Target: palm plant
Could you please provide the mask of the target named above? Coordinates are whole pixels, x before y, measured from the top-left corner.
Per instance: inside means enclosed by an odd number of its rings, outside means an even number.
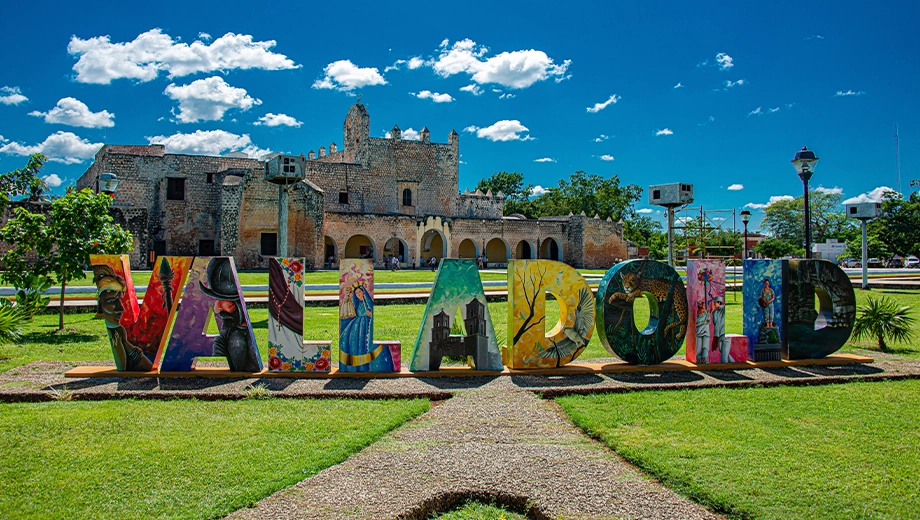
[[[21,337],[22,333],[22,327],[28,318],[18,307],[14,306],[4,298],[0,304],[0,341],[13,341]]]
[[[917,320],[910,313],[911,306],[900,306],[892,299],[883,296],[877,299],[868,298],[868,303],[859,309],[859,313],[855,321],[853,333],[857,339],[868,338],[877,338],[879,350],[889,350],[886,341],[904,342],[912,340],[914,336],[913,326]]]

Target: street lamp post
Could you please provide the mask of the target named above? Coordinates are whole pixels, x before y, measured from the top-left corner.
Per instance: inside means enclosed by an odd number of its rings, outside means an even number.
[[[98,185],[101,192],[113,197],[114,197],[118,183],[117,175],[105,172],[99,175],[98,180]]]
[[[751,212],[747,210],[742,210],[740,215],[744,228],[743,256],[742,260],[748,259],[748,249],[747,251],[748,243],[748,224],[750,220],[751,216]]]
[[[795,153],[793,161],[791,161],[796,169],[799,176],[803,183],[804,191],[804,220],[805,242],[805,258],[809,259],[812,257],[811,244],[810,213],[808,184],[818,159],[814,152],[807,149],[804,145],[801,150]]]

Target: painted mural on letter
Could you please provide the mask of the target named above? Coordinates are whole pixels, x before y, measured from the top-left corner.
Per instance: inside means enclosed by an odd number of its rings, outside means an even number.
[[[274,258],[269,258],[269,290],[268,363],[270,371],[295,372],[329,372],[331,356],[330,342],[316,341],[303,341],[304,301],[304,290],[303,286],[304,258]]]
[[[852,282],[840,267],[826,260],[789,260],[788,264],[787,299],[787,313],[788,341],[783,353],[784,359],[808,359],[825,357],[839,350],[850,337],[856,316],[856,301]],[[820,311],[815,309],[815,297],[819,303]]]
[[[509,332],[508,345],[503,352],[505,364],[514,369],[527,368],[548,368],[559,367],[570,362],[583,352],[594,332],[595,310],[594,296],[588,284],[576,269],[566,264],[550,260],[511,260],[508,268]],[[560,321],[546,332],[545,309],[547,292],[552,293],[558,302]]]
[[[117,365],[122,361],[128,361],[127,352],[133,352],[134,347],[138,348],[146,359],[151,361],[153,371],[158,367],[179,300],[181,287],[184,283],[192,261],[192,257],[158,257],[143,299],[143,305],[134,313],[134,321],[127,320],[127,312],[121,313],[122,309],[137,308],[137,302],[126,255],[89,255],[94,274],[100,311],[108,326],[112,324],[112,313],[120,313],[122,317],[118,321],[122,329],[109,327],[110,338]],[[102,294],[103,285],[109,290],[116,290],[121,286],[125,287],[117,307],[109,294]],[[145,364],[135,357],[135,362]]]
[[[443,259],[438,269],[412,353],[410,369],[414,371],[439,370],[443,356],[466,356],[477,370],[501,371],[503,367],[490,314],[477,267],[473,259]],[[462,316],[465,335],[451,335],[451,331],[458,308]]]
[[[743,289],[744,311],[744,321],[743,326],[744,334],[748,339],[748,358],[754,361],[777,361],[782,359],[782,352],[786,345],[785,312],[785,294],[784,283],[787,264],[785,260],[744,260],[744,276]]]
[[[375,342],[373,338],[374,312],[374,274],[373,261],[368,259],[343,259],[340,264],[339,347],[339,372],[392,372],[400,370],[400,356],[393,356],[392,342]]]
[[[659,364],[673,356],[682,346],[687,329],[689,316],[687,294],[681,278],[673,268],[662,262],[638,259],[622,262],[611,268],[604,276],[598,288],[597,309],[597,326],[601,341],[605,348],[625,361],[634,364]],[[634,302],[639,297],[646,297],[650,308],[650,319],[645,329],[641,331],[636,327],[633,308]]]
[[[198,356],[224,356],[232,372],[258,372],[262,370],[262,364],[232,257],[197,257],[192,264],[186,285],[182,294],[182,303],[177,312],[174,326],[160,366],[160,371],[192,371]],[[216,319],[219,335],[206,334],[208,321],[212,314]]]

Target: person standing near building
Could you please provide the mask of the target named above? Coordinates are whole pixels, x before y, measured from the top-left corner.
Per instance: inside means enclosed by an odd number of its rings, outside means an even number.
[[[709,308],[704,300],[697,302],[696,325],[696,364],[705,364],[709,363],[710,334],[710,315]]]
[[[714,343],[718,346],[720,353],[720,362],[725,363],[734,362],[734,360],[730,355],[731,344],[725,330],[725,305],[723,296],[718,296],[713,299],[712,306],[711,319],[713,326],[713,337]]]

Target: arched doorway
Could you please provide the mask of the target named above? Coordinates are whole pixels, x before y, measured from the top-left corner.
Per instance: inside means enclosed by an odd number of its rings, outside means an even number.
[[[368,237],[364,235],[354,235],[348,239],[345,246],[344,255],[345,258],[368,258],[366,259],[376,260],[376,249],[372,240]]]
[[[447,255],[446,246],[446,242],[442,234],[436,230],[428,230],[423,236],[421,241],[422,249],[420,252],[420,259],[424,266],[428,264],[430,257],[435,257],[439,263]]]
[[[476,244],[473,240],[469,239],[464,239],[460,244],[458,248],[458,257],[466,259],[475,259],[478,255],[478,248]]]
[[[334,240],[328,236],[324,236],[324,248],[323,265],[328,269],[334,269],[338,263],[338,247]]]
[[[403,264],[409,261],[407,256],[408,250],[406,243],[397,237],[392,237],[386,242],[383,253],[384,256],[396,256],[400,258],[400,264]]]
[[[515,259],[533,259],[533,249],[530,243],[525,240],[521,240],[517,245],[515,249]]]
[[[561,261],[561,248],[558,242],[553,238],[547,238],[542,243],[540,247],[540,258],[552,260]]]
[[[509,256],[509,249],[506,243],[500,238],[493,238],[486,244],[486,251],[487,261],[489,265],[502,264],[507,264]]]

